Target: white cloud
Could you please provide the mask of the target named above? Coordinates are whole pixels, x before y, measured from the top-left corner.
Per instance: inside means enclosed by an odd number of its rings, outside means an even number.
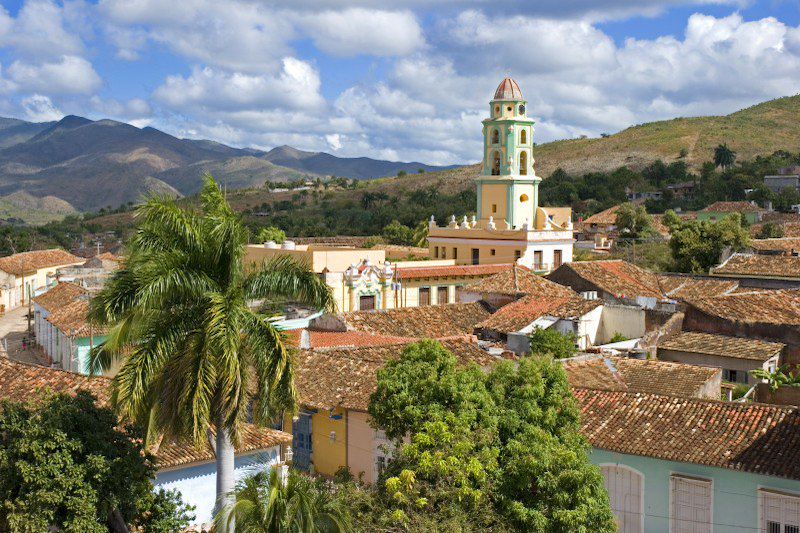
[[[11,18],[4,10],[0,15],[0,46],[12,47],[20,55],[34,59],[56,58],[62,55],[79,55],[85,50],[82,40],[76,30],[82,25],[79,6],[69,3],[62,7],[49,0],[28,0],[23,3],[16,18]]]
[[[80,57],[72,56],[62,56],[58,61],[35,64],[15,60],[7,69],[8,77],[17,91],[35,91],[53,94],[87,94],[97,89],[101,83],[101,79],[88,61]]]
[[[121,101],[114,99],[103,99],[94,94],[89,100],[92,109],[103,118],[109,118],[132,121],[135,120],[144,120],[153,113],[150,104],[146,101],[140,98],[135,98],[125,101]]]
[[[395,11],[373,10],[361,8],[351,8],[309,13],[303,13],[296,17],[298,24],[298,30],[309,36],[320,50],[326,53],[337,56],[371,55],[378,56],[402,56],[414,52],[424,45],[423,32],[413,13],[409,11]]]
[[[64,115],[52,102],[49,97],[39,94],[35,94],[22,99],[21,104],[27,119],[36,122],[56,121],[61,119]]]

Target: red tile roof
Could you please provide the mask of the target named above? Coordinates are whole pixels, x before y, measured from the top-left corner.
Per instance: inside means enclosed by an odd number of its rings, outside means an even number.
[[[19,253],[4,257],[0,257],[0,270],[16,276],[35,273],[39,269],[84,263],[84,259],[80,258],[60,249],[50,249],[48,250],[39,250]]]
[[[96,396],[100,405],[108,404],[110,397],[109,393],[110,379],[98,376],[92,377],[52,368],[10,360],[4,353],[0,358],[0,398],[16,401],[27,401],[47,391],[58,393],[67,393],[73,395],[80,390],[85,390]]]
[[[402,337],[382,335],[378,335],[361,331],[344,331],[346,332],[332,331],[306,330],[297,329],[288,331],[286,333],[291,344],[297,347],[315,349],[319,348],[372,346],[412,342],[418,339],[411,337]],[[306,333],[310,346],[301,346],[301,338]]]
[[[749,245],[753,249],[762,252],[766,251],[777,252],[800,252],[800,237],[784,237],[780,238],[760,239],[751,239]]]
[[[473,334],[474,326],[488,317],[490,313],[482,303],[473,303],[412,307],[384,310],[360,311],[343,314],[343,318],[349,329],[387,336],[436,339],[468,335]]]
[[[696,332],[681,332],[664,338],[658,344],[658,350],[667,350],[688,352],[755,361],[762,363],[780,354],[786,345],[780,343],[763,341],[757,339],[743,338]]]
[[[723,280],[688,276],[666,275],[658,275],[660,286],[665,295],[671,299],[684,300],[696,298],[702,298],[713,297],[731,293],[738,288],[739,283],[735,280]]]
[[[513,270],[510,265],[498,273],[465,285],[463,290],[474,293],[508,295],[514,296],[522,294],[534,294],[551,297],[558,296],[570,297],[577,295],[571,289],[550,281],[524,267],[514,265]]]
[[[389,345],[352,348],[338,348],[302,351],[298,352],[295,381],[301,404],[308,407],[321,409],[342,408],[367,411],[370,396],[375,390],[377,379],[377,371],[389,361],[400,357],[407,344]],[[474,362],[483,368],[499,360],[479,348],[477,344],[462,340],[440,341],[462,364]]]
[[[506,334],[519,331],[545,315],[564,319],[573,319],[583,316],[603,304],[602,300],[587,300],[575,295],[566,297],[560,296],[548,298],[543,298],[537,295],[529,295],[502,307],[489,317],[480,323],[476,327],[484,330],[488,330]]]
[[[88,291],[82,287],[73,283],[65,282],[60,282],[46,292],[34,298],[33,302],[37,304],[50,313],[65,306],[83,296],[88,295]]]
[[[800,326],[800,290],[756,290],[751,292],[736,292],[728,295],[711,298],[701,298],[690,300],[689,305],[707,314],[736,322],[749,323],[761,323]]]
[[[565,264],[558,268],[572,269],[577,275],[593,284],[605,292],[617,297],[634,299],[640,297],[664,298],[657,275],[630,263],[620,260],[600,260],[598,261],[580,261]]]
[[[748,404],[629,392],[576,389],[574,394],[581,408],[582,430],[593,447],[618,453],[651,457],[664,460],[698,464],[800,480],[800,415],[796,408],[753,403]]]
[[[512,264],[482,264],[478,265],[454,265],[432,266],[425,266],[405,268],[397,268],[396,273],[398,279],[403,280],[430,278],[457,277],[474,277],[485,276],[497,273],[510,268]]]
[[[196,463],[215,461],[215,455],[209,444],[198,448],[188,443],[177,444],[172,442],[170,443],[162,443],[151,451],[156,457],[156,463],[159,469],[174,468]],[[292,435],[275,429],[259,427],[245,422],[240,429],[240,441],[236,449],[236,455],[256,452],[292,442]]]
[[[745,201],[720,201],[712,204],[701,210],[703,212],[723,212],[727,213],[748,212],[756,212],[761,211],[761,208]]]
[[[106,332],[106,328],[93,327],[88,323],[87,318],[89,307],[88,299],[79,296],[78,298],[52,311],[45,319],[61,332],[68,336],[75,337],[87,337],[91,335],[101,335]]]
[[[800,280],[800,256],[733,253],[726,261],[709,271],[712,276],[758,277]]]
[[[721,373],[721,369],[678,363],[617,357],[592,356],[562,360],[570,385],[575,388],[581,388],[662,394],[685,397],[700,397],[708,383],[718,378]],[[720,391],[718,387],[714,399],[718,399]]]
[[[592,224],[601,225],[615,225],[618,210],[620,209],[621,205],[616,205],[590,216],[583,221],[584,225]]]

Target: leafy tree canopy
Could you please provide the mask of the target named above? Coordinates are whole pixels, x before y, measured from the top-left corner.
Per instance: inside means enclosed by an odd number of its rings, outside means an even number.
[[[596,532],[616,530],[599,470],[588,462],[586,442],[579,432],[579,415],[562,367],[546,356],[525,358],[517,364],[500,363],[487,373],[475,366],[459,367],[454,356],[436,342],[424,341],[407,347],[400,359],[389,363],[378,374],[377,388],[371,399],[369,413],[376,426],[384,428],[388,437],[394,439],[397,449],[384,474],[380,495],[385,504],[384,519],[416,531],[432,517],[441,517],[442,524],[453,520],[455,515],[463,518],[464,531],[557,531]],[[399,439],[408,434],[408,443]]]
[[[142,528],[147,532],[170,532],[184,529],[193,518],[192,509],[182,504],[178,492],[154,492],[151,480],[156,473],[152,458],[143,452],[141,434],[132,427],[118,428],[118,420],[110,409],[96,407],[92,396],[85,392],[80,392],[74,397],[62,394],[48,397],[34,404],[3,402],[0,418],[0,499],[4,502],[0,509],[0,531],[41,532],[53,527],[66,532],[112,532],[127,524]]]
[[[570,357],[575,354],[576,350],[574,337],[561,334],[561,333],[554,329],[535,328],[530,335],[530,343],[531,353],[537,355],[549,355],[558,359]]]
[[[284,231],[277,227],[273,226],[270,226],[260,229],[257,236],[257,243],[265,243],[269,241],[272,241],[278,244],[282,243],[286,240],[286,235]]]
[[[381,235],[388,244],[412,246],[416,244],[415,230],[407,226],[402,224],[399,221],[395,220],[383,228]]]
[[[628,237],[640,237],[652,232],[652,219],[643,205],[635,205],[631,203],[622,204],[616,214],[616,226],[623,236]]]
[[[675,269],[680,272],[697,273],[704,274],[713,266],[719,263],[722,252],[727,248],[734,252],[745,249],[749,241],[749,233],[743,226],[741,214],[734,213],[717,222],[690,220],[670,221],[671,227],[671,238],[669,244],[673,257]]]

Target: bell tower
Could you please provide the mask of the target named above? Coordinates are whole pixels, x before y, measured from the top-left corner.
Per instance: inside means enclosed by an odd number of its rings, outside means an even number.
[[[496,225],[505,225],[505,229],[517,229],[527,222],[531,227],[535,222],[536,209],[538,205],[538,185],[541,179],[535,175],[532,153],[534,121],[526,116],[526,103],[517,83],[507,76],[499,85],[489,105],[489,118],[483,120],[484,153],[482,171],[477,179],[478,217],[482,222],[491,218]]]

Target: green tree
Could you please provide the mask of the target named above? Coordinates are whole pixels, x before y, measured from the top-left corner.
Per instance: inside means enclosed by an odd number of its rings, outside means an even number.
[[[562,334],[556,330],[548,328],[546,329],[536,327],[529,336],[531,353],[535,355],[549,355],[557,359],[572,357],[577,352],[574,336],[569,336]]]
[[[285,481],[281,479],[278,468],[274,467],[267,470],[260,470],[245,477],[238,482],[234,492],[235,503],[216,515],[215,521],[219,529],[227,527],[232,531],[244,533],[254,532],[265,533],[342,533],[351,530],[349,511],[345,502],[335,496],[323,481],[312,479],[291,469]]]
[[[689,220],[682,220],[676,225],[671,227],[671,238],[669,244],[674,263],[674,268],[680,272],[705,274],[713,266],[719,263],[723,251],[727,248],[734,252],[743,250],[748,246],[749,236],[747,229],[743,227],[741,215],[737,214],[730,214],[719,222]]]
[[[272,241],[278,244],[280,244],[284,242],[286,238],[285,232],[279,228],[274,226],[270,226],[260,229],[256,241],[258,243],[265,243],[269,241]]]
[[[405,245],[407,246],[416,244],[415,237],[415,230],[412,229],[402,224],[399,221],[395,220],[383,228],[381,235],[385,242],[396,245]]]
[[[727,169],[733,165],[736,159],[736,152],[733,151],[724,143],[717,146],[714,150],[714,165],[717,167],[722,167],[723,169]]]
[[[617,212],[615,224],[622,235],[635,238],[646,234],[652,230],[652,219],[643,206],[630,203],[624,203]]]
[[[260,424],[270,423],[278,414],[296,409],[292,359],[280,333],[266,317],[250,309],[250,302],[287,299],[330,310],[333,299],[327,286],[307,266],[283,255],[247,273],[242,262],[249,235],[209,175],[200,196],[200,213],[182,209],[170,200],[152,198],[137,211],[138,231],[128,246],[124,264],[91,302],[89,315],[93,323],[108,327],[108,339],[93,351],[90,362],[93,371],[110,368],[117,362],[122,363],[112,383],[113,404],[125,418],[147,425],[149,438],[160,432],[170,438],[190,439],[197,445],[206,445],[210,429],[215,427],[218,507],[224,504],[233,488],[234,448],[242,423],[250,418]]]
[[[156,471],[152,457],[144,452],[140,433],[131,427],[122,427],[111,409],[96,407],[94,397],[83,391],[73,397],[64,394],[45,397],[32,404],[3,402],[0,417],[0,511],[0,531],[39,532],[56,528],[60,531],[79,532],[127,531],[127,525],[141,527],[147,532],[170,532],[184,529],[193,518],[191,509],[182,504],[178,493],[154,493],[151,481]]]
[[[427,239],[428,235],[429,228],[428,221],[423,220],[414,228],[413,233],[413,246],[422,247],[427,247],[428,245]]]
[[[765,222],[757,235],[758,240],[759,239],[780,238],[784,237],[785,233],[783,226],[774,222]]]
[[[615,531],[615,526],[599,470],[588,462],[586,441],[580,434],[578,411],[561,365],[547,357],[528,357],[515,364],[503,361],[486,373],[475,365],[459,366],[454,356],[436,342],[424,341],[407,347],[399,360],[389,362],[378,374],[377,389],[371,398],[369,413],[376,427],[383,428],[396,445],[395,452],[386,469],[379,489],[387,519],[414,531],[427,518],[443,523],[462,516],[466,531]],[[399,440],[407,434],[408,442]]]
[[[786,187],[782,189],[780,193],[775,196],[774,205],[775,209],[782,212],[791,212],[792,206],[800,204],[800,191],[793,187]]]

